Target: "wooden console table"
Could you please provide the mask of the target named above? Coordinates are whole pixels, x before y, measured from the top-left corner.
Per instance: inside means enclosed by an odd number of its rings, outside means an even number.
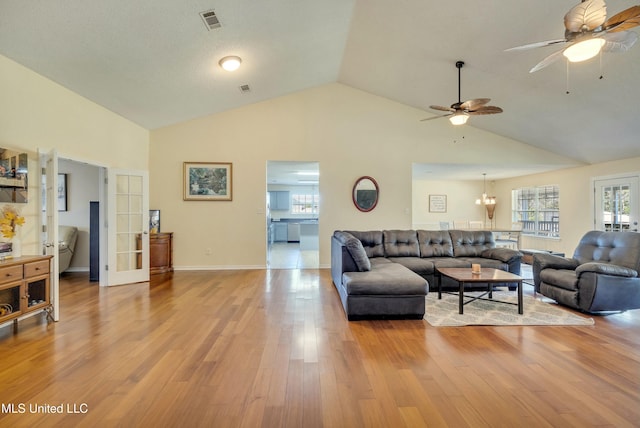
[[[149,234],[150,269],[150,275],[164,273],[173,271],[173,245],[172,241],[173,235],[172,231],[168,233],[165,232],[161,233],[155,233]]]
[[[52,256],[23,256],[0,261],[0,324],[10,320],[14,320],[14,329],[16,329],[18,318],[22,316],[39,310],[47,312],[48,319],[52,320],[51,314],[52,308],[50,301],[50,288],[51,272],[50,265]]]

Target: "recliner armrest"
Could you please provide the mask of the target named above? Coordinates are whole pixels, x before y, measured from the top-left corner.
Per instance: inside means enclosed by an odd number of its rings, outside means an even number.
[[[519,251],[507,248],[496,247],[488,249],[482,251],[481,256],[482,257],[501,261],[505,263],[508,263],[517,259],[521,259],[523,255]]]
[[[562,257],[544,253],[538,254],[537,253],[533,255],[533,264],[532,268],[534,283],[534,288],[538,293],[540,290],[540,272],[544,269],[548,268],[555,269],[560,269],[575,270],[578,265],[578,261],[572,258]]]
[[[575,270],[579,265],[577,260],[570,258],[562,257],[544,253],[542,254],[534,254],[533,259],[534,262],[533,265],[535,271],[536,267],[540,270],[548,268],[557,269],[562,269]]]
[[[585,263],[577,267],[575,271],[578,276],[585,272],[591,272],[596,273],[616,276],[629,277],[633,278],[638,276],[638,272],[636,270],[625,267],[607,263],[589,262],[590,263]]]

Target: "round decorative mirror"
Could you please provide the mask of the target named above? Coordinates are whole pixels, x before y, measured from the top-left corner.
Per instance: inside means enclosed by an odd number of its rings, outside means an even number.
[[[375,179],[369,176],[361,176],[356,182],[353,187],[352,196],[353,202],[357,209],[363,212],[368,212],[373,210],[377,205],[379,194],[379,188]]]

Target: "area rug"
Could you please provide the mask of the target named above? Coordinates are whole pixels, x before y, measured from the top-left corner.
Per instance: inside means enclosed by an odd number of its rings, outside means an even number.
[[[457,295],[443,293],[442,300],[438,300],[437,292],[429,292],[426,298],[426,307],[424,319],[434,326],[455,326],[478,325],[505,326],[532,325],[544,325],[548,326],[557,325],[587,326],[595,324],[593,319],[561,307],[551,300],[541,300],[540,294],[536,300],[530,295],[523,296],[523,315],[517,314],[517,305],[509,305],[483,300],[477,300],[464,306],[464,314],[458,314],[459,301]],[[517,303],[517,296],[515,292],[508,292],[494,291],[493,296],[494,300],[502,300]],[[479,294],[470,292],[464,295],[473,296]]]

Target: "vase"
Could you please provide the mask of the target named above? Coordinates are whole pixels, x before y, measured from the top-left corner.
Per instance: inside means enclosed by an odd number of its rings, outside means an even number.
[[[21,241],[18,237],[14,237],[12,240],[12,255],[14,258],[19,257],[21,257],[22,253],[22,250]]]

